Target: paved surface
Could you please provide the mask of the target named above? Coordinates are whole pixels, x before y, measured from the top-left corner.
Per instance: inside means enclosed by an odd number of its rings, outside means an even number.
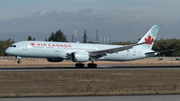
[[[34,98],[36,97],[29,98],[31,97],[27,98],[0,98],[0,101],[179,101],[180,99],[180,95],[140,95],[136,96],[93,96],[77,97],[40,97]]]
[[[0,68],[0,71],[66,71],[71,70],[69,71],[76,70],[167,70],[178,69],[176,70],[180,69],[180,66],[118,66],[110,67],[106,66],[108,67],[104,67],[90,68],[86,68],[88,67],[83,68],[67,67],[40,67],[26,68],[28,67],[24,68]]]

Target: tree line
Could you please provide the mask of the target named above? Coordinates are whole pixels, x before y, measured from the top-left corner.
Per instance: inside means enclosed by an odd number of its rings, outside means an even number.
[[[0,40],[0,56],[6,56],[8,54],[5,54],[5,50],[12,44],[16,41],[9,39],[6,40]]]
[[[173,38],[171,39],[163,39],[157,40],[155,41],[152,49],[156,51],[166,50],[170,50],[172,49],[176,50],[173,52],[165,52],[158,55],[159,56],[180,56],[180,39]],[[68,42],[68,41],[62,30],[59,30],[54,33],[53,31],[49,37],[45,39],[45,41],[49,41],[62,42]],[[6,56],[5,51],[9,46],[15,42],[14,40],[8,39],[6,40],[0,40],[0,56]],[[98,44],[92,41],[90,41],[88,42],[87,34],[86,29],[83,34],[82,41],[82,43],[91,43]],[[131,42],[127,41],[129,42],[114,42],[109,44],[116,45],[126,45],[133,44],[136,42]],[[36,40],[35,37],[33,38],[30,36],[29,35],[27,41]]]

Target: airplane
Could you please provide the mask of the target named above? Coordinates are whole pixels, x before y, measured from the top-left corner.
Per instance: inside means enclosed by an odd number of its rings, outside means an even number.
[[[127,61],[145,58],[149,57],[154,56],[160,53],[153,50],[152,49],[153,45],[159,29],[160,25],[154,25],[141,39],[138,43],[129,45],[113,45],[97,44],[77,43],[62,42],[42,41],[23,41],[17,42],[13,44],[5,50],[5,53],[9,55],[16,56],[17,60],[18,59],[17,63],[21,63],[20,59],[22,58],[20,57],[40,58],[47,58],[47,61],[52,62],[61,62],[65,59],[68,60],[72,60],[73,62],[77,62],[75,65],[76,67],[83,68],[84,66],[83,62],[91,61],[92,62],[87,65],[89,68],[96,68],[97,66],[98,65],[93,62],[96,61]]]

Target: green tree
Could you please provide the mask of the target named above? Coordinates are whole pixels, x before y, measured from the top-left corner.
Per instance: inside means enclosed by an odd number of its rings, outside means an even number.
[[[14,40],[8,39],[6,40],[0,40],[0,56],[6,56],[8,54],[5,54],[5,51],[10,45],[14,43]]]
[[[35,41],[36,40],[34,36],[33,41]]]
[[[96,44],[95,42],[91,41],[90,41],[87,43]]]
[[[32,37],[30,36],[28,36],[28,41],[32,40]]]
[[[52,41],[61,42],[68,42],[66,38],[66,37],[62,31],[63,30],[60,30],[56,31],[55,35],[53,31],[51,35],[48,39],[48,41]]]
[[[50,38],[49,36],[48,41],[54,41],[55,39],[54,31],[53,33],[52,31]]]
[[[110,43],[113,45],[127,45],[134,44],[134,43],[127,41],[129,42],[116,42]]]
[[[87,40],[86,29],[84,32],[84,36],[81,38],[83,39],[82,43],[87,43],[88,38]]]
[[[175,49],[174,50],[176,51],[174,52],[162,52],[157,56],[180,56],[180,47],[179,49],[180,45],[180,40],[178,39],[174,39],[176,38],[172,39],[164,39],[166,40],[162,39],[155,41],[152,49],[156,51],[167,50]]]

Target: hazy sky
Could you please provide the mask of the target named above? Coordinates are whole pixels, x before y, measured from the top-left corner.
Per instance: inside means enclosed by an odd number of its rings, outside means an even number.
[[[119,41],[120,38],[123,41],[131,41],[136,40],[141,37],[155,24],[161,24],[157,39],[164,38],[164,39],[171,38],[180,38],[180,2],[179,0],[2,0],[0,4],[0,40],[5,40],[8,38],[14,39],[17,41],[26,40],[29,35],[36,38],[38,40],[43,40],[47,37],[49,37],[51,33],[61,29],[71,42],[71,37],[74,33],[74,28],[76,26],[78,39],[80,42],[85,29],[87,31],[87,35],[91,40],[87,41],[95,41],[97,27],[99,32],[99,37],[108,38],[115,41]]]

